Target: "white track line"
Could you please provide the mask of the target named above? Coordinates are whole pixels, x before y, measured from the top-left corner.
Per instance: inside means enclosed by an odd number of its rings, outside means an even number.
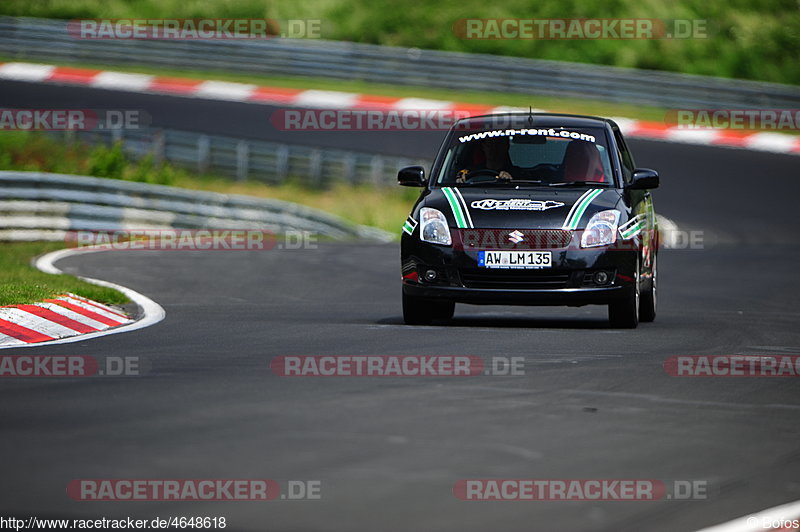
[[[138,305],[142,312],[142,318],[136,321],[110,329],[91,333],[83,334],[51,341],[35,343],[25,343],[17,345],[0,345],[0,348],[35,347],[57,344],[77,342],[108,335],[133,331],[153,325],[164,319],[165,311],[159,304],[147,297],[129,288],[106,281],[84,277],[78,278],[95,285],[111,288],[121,292]],[[64,273],[53,264],[59,260],[75,255],[108,250],[106,248],[72,248],[55,251],[39,257],[33,264],[36,268],[46,273],[59,274]]]
[[[766,524],[770,523],[791,521],[800,518],[800,501],[796,501],[791,503],[786,504],[741,517],[725,523],[702,529],[696,532],[762,532],[770,530],[780,530],[780,527],[764,526]]]

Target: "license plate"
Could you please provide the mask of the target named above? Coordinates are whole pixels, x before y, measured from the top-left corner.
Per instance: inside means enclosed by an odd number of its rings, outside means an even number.
[[[522,269],[537,268],[548,268],[552,266],[552,253],[549,251],[479,251],[478,256],[478,266],[488,268]]]

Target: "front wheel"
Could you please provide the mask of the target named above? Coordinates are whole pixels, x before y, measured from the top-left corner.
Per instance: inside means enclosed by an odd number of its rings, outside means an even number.
[[[411,296],[403,293],[403,312],[404,322],[409,325],[427,325],[437,321],[447,321],[453,317],[455,307],[455,303],[451,301],[441,301],[422,298]]]
[[[609,320],[612,327],[617,328],[637,328],[639,321],[640,298],[639,275],[639,269],[637,265],[633,287],[630,294],[624,299],[619,301],[615,301],[609,304]]]

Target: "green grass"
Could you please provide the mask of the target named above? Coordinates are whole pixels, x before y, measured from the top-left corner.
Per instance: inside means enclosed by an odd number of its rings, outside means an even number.
[[[36,256],[63,248],[65,244],[57,242],[27,242],[23,243],[0,243],[0,305],[11,305],[31,303],[39,301],[69,292],[104,303],[113,304],[123,304],[129,301],[127,297],[113,289],[96,286],[66,274],[56,275],[43,273],[32,266],[30,261]]]
[[[484,53],[651,69],[798,84],[800,79],[796,58],[800,43],[800,11],[795,0],[729,0],[725,2],[702,0],[612,0],[601,2],[594,0],[563,0],[548,2],[532,2],[528,0],[507,0],[501,3],[470,0],[404,3],[400,9],[394,0],[299,0],[292,2],[268,2],[263,0],[53,0],[4,0],[0,5],[0,14],[60,18],[198,18],[209,17],[297,19],[322,20],[322,37],[328,39],[422,48]],[[659,40],[514,40],[506,39],[468,40],[459,38],[452,30],[453,24],[461,18],[513,18],[542,19],[547,18],[700,19],[708,21],[709,30],[706,38]]]

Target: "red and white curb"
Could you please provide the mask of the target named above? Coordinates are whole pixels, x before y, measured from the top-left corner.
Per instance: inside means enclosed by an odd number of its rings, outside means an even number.
[[[363,109],[390,111],[417,110],[437,110],[476,115],[515,111],[528,111],[528,108],[500,107],[418,98],[400,98],[336,91],[290,89],[220,81],[165,77],[141,74],[15,62],[0,64],[0,79],[89,86],[95,88],[170,95],[218,100],[247,102],[310,108]],[[771,132],[750,132],[730,130],[688,129],[661,123],[613,117],[625,134],[630,137],[701,145],[731,147],[778,153],[800,154],[800,136]]]
[[[0,310],[0,345],[19,345],[25,343],[38,343],[93,332],[105,330],[131,322],[129,317],[103,304],[71,294],[67,294],[38,303],[3,307]]]
[[[0,307],[0,348],[27,347],[81,341],[104,335],[128,332],[152,325],[164,319],[165,313],[162,307],[147,297],[126,287],[100,280],[82,277],[83,281],[119,290],[139,306],[142,316],[136,321],[115,309],[103,304],[71,294],[61,296],[32,304]],[[59,250],[42,256],[35,262],[35,266],[46,273],[59,274],[63,272],[54,266],[54,262],[74,254],[100,251],[104,249],[85,248]]]

